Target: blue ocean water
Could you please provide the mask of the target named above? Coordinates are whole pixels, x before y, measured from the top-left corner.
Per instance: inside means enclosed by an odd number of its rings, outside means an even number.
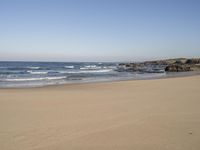
[[[36,62],[0,62],[0,88],[15,87],[36,87],[48,85],[64,84],[71,83],[99,82],[102,81],[126,80],[131,79],[140,79],[155,78],[165,76],[165,72],[157,73],[131,72],[122,72],[118,71],[118,63],[113,63],[91,62]]]

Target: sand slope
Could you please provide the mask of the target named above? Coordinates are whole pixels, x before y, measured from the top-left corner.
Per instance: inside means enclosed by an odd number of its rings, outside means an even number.
[[[124,81],[108,83],[79,84],[75,85],[55,86],[42,88],[22,89],[0,89],[0,150],[100,150],[104,149],[109,150],[200,150],[200,76],[194,76],[188,77],[164,79],[136,81]]]

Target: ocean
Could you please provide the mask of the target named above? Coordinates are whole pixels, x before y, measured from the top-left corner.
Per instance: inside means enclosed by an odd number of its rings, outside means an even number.
[[[9,88],[32,87],[39,87],[49,85],[67,84],[78,83],[98,82],[109,81],[123,80],[136,79],[144,79],[157,78],[162,77],[166,75],[163,69],[164,68],[160,68],[161,72],[127,72],[118,70],[118,63],[114,63],[92,62],[8,62],[2,61],[0,64],[0,88]]]

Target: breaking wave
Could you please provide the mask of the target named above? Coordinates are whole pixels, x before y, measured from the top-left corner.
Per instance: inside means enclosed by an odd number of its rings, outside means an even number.
[[[55,80],[64,79],[67,77],[65,76],[61,76],[59,77],[47,77],[33,78],[15,78],[5,79],[1,79],[0,81],[32,81],[47,80]]]

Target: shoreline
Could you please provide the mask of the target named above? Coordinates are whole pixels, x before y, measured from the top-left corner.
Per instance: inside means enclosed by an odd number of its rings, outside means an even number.
[[[78,85],[85,85],[90,84],[107,83],[111,83],[127,81],[135,81],[152,80],[164,79],[173,78],[180,78],[185,77],[200,76],[200,71],[193,71],[191,72],[183,72],[175,73],[177,72],[173,73],[166,73],[169,75],[158,77],[156,77],[144,79],[120,79],[104,81],[93,81],[72,83],[55,84],[49,85],[45,85],[29,87],[1,87],[0,90],[5,90],[3,89],[7,90],[11,89],[10,90],[20,89],[24,90],[22,89],[35,89],[39,88],[39,89],[51,87],[67,86]]]
[[[110,82],[132,80],[146,80],[184,76],[189,76],[197,74],[200,74],[198,67],[199,59],[189,59],[178,58],[174,59],[163,60],[153,61],[146,61],[139,63],[100,63],[96,62],[92,63],[64,62],[57,63],[43,62],[15,62],[17,63],[9,62],[1,62],[0,65],[1,70],[0,75],[0,89],[19,88],[30,88],[51,86],[55,85],[76,84],[94,83],[105,82]],[[165,70],[168,66],[169,71]]]

